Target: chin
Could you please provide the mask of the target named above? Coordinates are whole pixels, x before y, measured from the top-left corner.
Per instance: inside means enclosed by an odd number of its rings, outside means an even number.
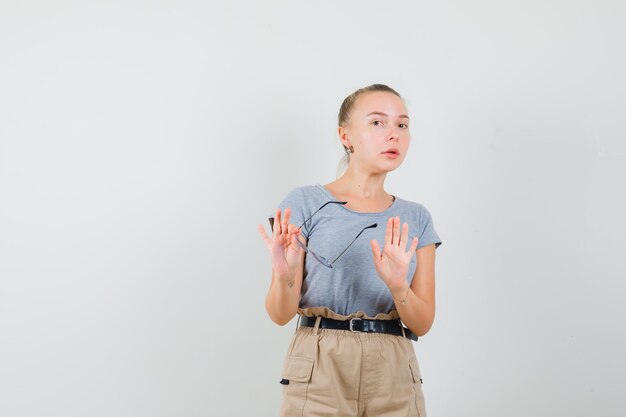
[[[391,172],[395,170],[399,167],[400,164],[393,166],[381,167],[378,169],[376,173],[383,174]]]
[[[386,164],[385,165],[383,169],[385,169],[391,171],[395,170],[396,169],[402,165],[403,159],[402,157],[402,159],[398,159],[396,160],[390,161]]]

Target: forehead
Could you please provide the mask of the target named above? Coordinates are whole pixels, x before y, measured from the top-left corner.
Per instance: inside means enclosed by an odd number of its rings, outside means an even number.
[[[396,116],[402,114],[408,114],[403,100],[395,94],[388,92],[380,92],[369,92],[361,94],[355,101],[353,109],[353,114],[363,116],[373,112],[380,112],[385,113],[391,116]]]

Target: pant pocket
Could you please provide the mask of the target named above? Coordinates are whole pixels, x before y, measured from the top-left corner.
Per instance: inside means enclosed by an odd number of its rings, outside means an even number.
[[[425,403],[422,388],[422,378],[420,370],[419,365],[415,357],[414,357],[409,360],[409,365],[411,372],[413,381],[413,385],[415,398],[415,403],[418,413],[419,417],[426,417]]]
[[[280,416],[284,416],[301,415],[307,398],[307,390],[310,382],[314,364],[314,360],[309,358],[297,356],[287,356],[282,374],[283,396]]]

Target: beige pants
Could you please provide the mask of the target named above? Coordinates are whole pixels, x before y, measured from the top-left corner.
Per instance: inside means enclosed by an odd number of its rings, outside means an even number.
[[[378,333],[364,333],[306,327],[299,327],[292,337],[282,374],[283,394],[280,417],[309,417],[318,416],[339,417],[348,416],[361,417],[372,416],[383,417],[408,416],[426,417],[424,401],[421,385],[421,376],[411,340],[404,337]]]

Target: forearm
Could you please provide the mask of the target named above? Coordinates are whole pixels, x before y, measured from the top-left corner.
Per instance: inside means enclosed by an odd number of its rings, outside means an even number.
[[[296,274],[291,277],[283,277],[277,276],[272,270],[272,282],[265,301],[266,310],[272,321],[282,326],[286,324],[294,317],[297,312],[300,298],[300,293],[302,278]]]
[[[435,310],[435,306],[434,302],[428,302],[418,297],[415,293],[409,286],[407,281],[401,288],[390,290],[395,303],[396,308],[404,324],[414,333],[419,336],[425,335],[430,329],[434,320]]]

